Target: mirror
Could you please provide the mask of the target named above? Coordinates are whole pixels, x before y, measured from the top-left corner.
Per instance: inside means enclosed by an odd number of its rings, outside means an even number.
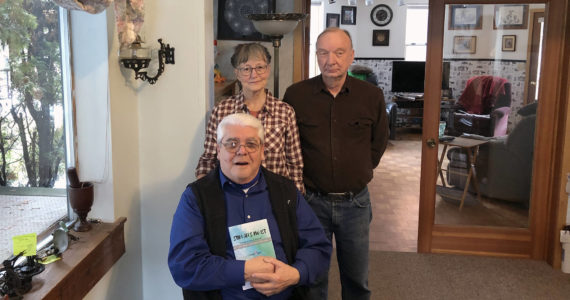
[[[529,228],[529,214],[536,113],[539,103],[538,95],[544,23],[545,4],[454,4],[445,6],[445,23],[443,45],[443,68],[444,78],[440,118],[440,136],[436,190],[435,213],[435,224],[488,226]]]

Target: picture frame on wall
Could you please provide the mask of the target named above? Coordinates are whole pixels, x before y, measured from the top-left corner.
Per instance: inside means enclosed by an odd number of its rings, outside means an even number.
[[[333,27],[339,27],[340,23],[340,14],[328,13],[326,15],[326,28]]]
[[[389,46],[389,30],[373,30],[372,41],[372,45],[375,46]]]
[[[528,25],[528,5],[524,4],[506,4],[504,5],[495,5],[494,13],[493,26],[494,29],[527,29]]]
[[[448,30],[477,30],[482,29],[482,5],[450,5],[449,14],[449,18]]]
[[[341,6],[341,24],[346,25],[356,25],[356,8],[358,7],[352,6]]]
[[[247,18],[246,14],[255,13],[269,13],[275,11],[275,0],[219,0],[218,19],[218,31],[216,39],[219,40],[231,40],[254,41],[271,41],[270,37],[260,34],[254,27],[252,21]],[[251,7],[257,7],[252,11]]]
[[[502,51],[507,52],[512,52],[516,51],[516,35],[503,35],[502,38]]]
[[[476,36],[454,36],[453,45],[453,53],[456,54],[475,54],[476,52]]]

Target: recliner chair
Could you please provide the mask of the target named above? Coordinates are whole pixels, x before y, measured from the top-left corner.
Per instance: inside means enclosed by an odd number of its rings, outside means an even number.
[[[470,78],[467,82],[466,87],[458,100],[459,110],[454,113],[454,117],[453,126],[455,135],[459,135],[463,133],[476,134],[489,137],[494,136],[502,136],[506,134],[507,125],[511,102],[511,85],[506,79],[494,76],[485,75]]]
[[[521,107],[517,113],[523,117],[514,127],[508,136],[492,138],[489,142],[480,146],[479,154],[476,161],[476,175],[480,193],[486,197],[521,203],[527,206],[529,205],[532,170],[537,102]],[[449,184],[461,189],[465,186],[465,176],[455,174],[451,171],[467,174],[468,159],[465,152],[458,148],[452,148],[446,153],[449,160],[447,178]],[[472,185],[469,191],[475,191]]]

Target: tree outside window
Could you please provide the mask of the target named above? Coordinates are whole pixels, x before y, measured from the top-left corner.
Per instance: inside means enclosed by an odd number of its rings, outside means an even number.
[[[10,211],[25,210],[30,207],[17,201],[23,201],[27,204],[33,203],[31,208],[36,215],[45,209],[41,202],[42,196],[54,196],[60,199],[59,210],[55,221],[67,214],[65,166],[65,155],[66,147],[64,129],[63,88],[60,31],[60,9],[50,0],[5,0],[0,2],[0,192],[1,216],[8,219],[12,217]],[[41,224],[42,228],[29,228],[34,219],[25,219],[24,224],[11,224],[12,228],[0,228],[4,231],[8,230],[8,244],[11,245],[11,236],[15,234],[30,233],[25,230],[43,231],[49,224]],[[21,198],[14,199],[5,195],[8,192]],[[46,201],[51,206],[45,210],[54,210],[53,202]],[[0,251],[0,258],[6,258],[5,253]],[[6,244],[2,239],[0,244]],[[11,252],[11,247],[6,250]]]

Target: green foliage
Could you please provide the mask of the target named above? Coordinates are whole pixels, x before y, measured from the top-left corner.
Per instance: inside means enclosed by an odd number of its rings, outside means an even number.
[[[0,45],[8,48],[11,88],[12,92],[11,107],[3,106],[0,118],[4,118],[1,125],[2,137],[0,151],[2,167],[0,165],[0,186],[2,182],[1,177],[6,178],[12,173],[25,171],[27,176],[26,186],[52,187],[64,164],[64,142],[63,129],[61,125],[56,126],[54,115],[56,108],[62,106],[61,49],[60,51],[59,12],[57,6],[50,0],[6,0],[0,3]]]

